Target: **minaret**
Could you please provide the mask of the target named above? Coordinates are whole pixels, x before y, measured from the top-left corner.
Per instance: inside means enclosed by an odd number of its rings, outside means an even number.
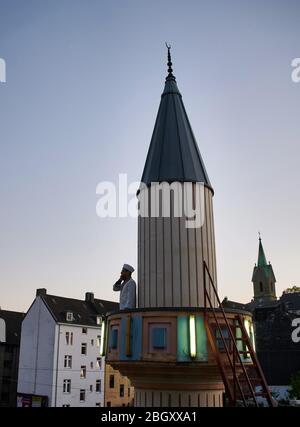
[[[243,349],[241,326],[244,322],[246,330],[253,331],[251,313],[226,309],[226,314],[219,305],[216,289],[216,266],[215,243],[212,197],[213,191],[188,118],[172,69],[170,46],[168,46],[168,71],[138,194],[140,210],[138,220],[138,307],[109,314],[102,324],[101,354],[106,354],[106,362],[129,378],[135,390],[134,406],[157,407],[176,407],[223,406],[223,395],[226,388],[230,401],[234,401],[236,397],[232,381],[242,372],[234,368],[240,352],[236,346],[234,351],[227,347],[228,338],[238,339],[239,348]],[[244,363],[249,363],[248,353],[242,350]],[[228,374],[228,367],[233,370]]]
[[[267,262],[261,240],[261,237],[259,237],[259,242],[258,261],[254,268],[252,278],[253,285],[254,291],[254,301],[262,301],[275,300],[277,299],[276,294],[275,284],[276,280],[273,270],[272,265]]]
[[[203,259],[207,264],[216,287],[216,264],[213,207],[212,199],[213,195],[213,190],[194,136],[172,68],[170,46],[168,46],[168,73],[165,84],[141,181],[145,184],[139,195],[141,204],[147,202],[149,214],[151,211],[153,200],[150,196],[149,188],[155,188],[154,183],[163,183],[171,185],[182,194],[182,198],[187,199],[189,189],[193,194],[197,193],[202,201],[201,208],[202,212],[198,214],[203,223],[203,227],[187,228],[185,214],[181,217],[175,217],[173,212],[175,200],[172,192],[164,193],[162,202],[170,204],[170,217],[157,216],[139,217],[138,228],[138,306],[142,308],[147,307],[204,307],[203,272]],[[202,183],[199,196],[199,187],[195,183]]]

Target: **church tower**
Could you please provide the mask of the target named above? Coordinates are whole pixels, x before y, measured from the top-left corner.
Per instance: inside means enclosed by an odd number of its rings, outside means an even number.
[[[261,240],[259,236],[259,242],[258,261],[254,268],[252,278],[254,293],[254,300],[258,302],[264,302],[270,300],[277,300],[276,293],[275,285],[276,279],[273,270],[272,265],[267,262]]]

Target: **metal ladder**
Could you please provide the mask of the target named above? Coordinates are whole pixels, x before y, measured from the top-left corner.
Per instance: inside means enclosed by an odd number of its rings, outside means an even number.
[[[241,316],[238,314],[233,318],[228,318],[220,300],[215,286],[207,265],[204,260],[203,265],[204,289],[204,321],[208,339],[221,373],[230,406],[260,406],[257,397],[263,397],[269,407],[277,406],[269,391],[267,383]],[[219,308],[215,308],[212,300],[217,301]],[[260,386],[261,390],[256,392],[256,386]],[[220,341],[224,351],[220,351]],[[237,330],[239,330],[240,337],[237,337]],[[209,291],[207,284],[207,277],[209,284]],[[246,357],[250,362],[243,360]],[[241,345],[237,345],[240,341]]]

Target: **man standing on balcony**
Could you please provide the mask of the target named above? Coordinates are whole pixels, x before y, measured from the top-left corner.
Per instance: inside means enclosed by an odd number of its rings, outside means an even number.
[[[113,291],[120,291],[120,310],[136,308],[136,283],[131,276],[135,269],[129,264],[124,264],[121,272],[119,280],[113,285]]]

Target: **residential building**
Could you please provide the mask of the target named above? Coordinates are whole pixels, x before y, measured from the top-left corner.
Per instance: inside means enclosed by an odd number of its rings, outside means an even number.
[[[108,364],[106,362],[105,369],[105,406],[110,407],[134,406],[134,387],[132,387],[129,378],[120,374],[121,373]]]
[[[16,406],[17,398],[17,383],[18,375],[19,353],[21,330],[21,324],[24,317],[24,313],[16,312],[12,311],[0,310],[0,407],[12,407]]]
[[[118,303],[96,299],[93,293],[87,292],[84,300],[80,300],[47,294],[46,289],[38,289],[35,298],[24,319],[22,326],[19,367],[18,388],[18,395],[29,395],[47,397],[48,405],[52,407],[83,407],[104,406],[104,358],[100,357],[101,324],[103,316],[108,312],[113,312],[119,307]]]

